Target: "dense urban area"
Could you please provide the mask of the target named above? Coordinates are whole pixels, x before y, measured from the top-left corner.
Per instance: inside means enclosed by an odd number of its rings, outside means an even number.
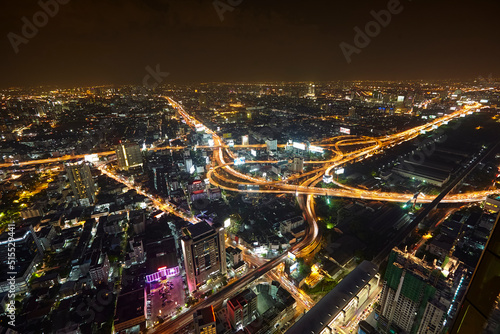
[[[500,325],[500,229],[497,222],[500,210],[500,83],[482,78],[468,81],[363,81],[164,84],[154,88],[122,86],[12,88],[0,90],[0,303],[0,333],[194,333],[198,334],[329,333],[470,333],[467,312],[488,333],[497,333]]]

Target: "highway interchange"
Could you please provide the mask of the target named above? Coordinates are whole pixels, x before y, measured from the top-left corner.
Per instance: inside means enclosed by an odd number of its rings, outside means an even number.
[[[207,177],[212,185],[234,192],[252,192],[281,194],[286,193],[295,194],[307,220],[308,226],[305,237],[288,251],[300,257],[313,252],[319,245],[319,230],[314,209],[314,195],[331,196],[395,202],[407,202],[413,198],[414,194],[371,191],[348,186],[337,182],[331,178],[337,169],[347,164],[360,161],[394,146],[415,138],[421,134],[435,130],[440,126],[460,117],[479,111],[482,106],[478,103],[472,103],[459,110],[420,126],[388,136],[378,138],[368,137],[342,136],[326,139],[314,145],[333,152],[333,158],[325,161],[304,161],[304,164],[320,165],[311,171],[295,175],[280,181],[272,181],[247,175],[237,170],[232,161],[235,156],[230,147],[224,143],[220,136],[187,113],[182,106],[170,98],[165,97],[190,127],[201,129],[213,136],[214,145],[199,147],[213,150],[213,160],[216,165],[208,171]],[[166,333],[174,332],[192,321],[192,313],[203,307],[220,304],[253,281],[275,268],[286,259],[287,253],[283,254],[263,264],[240,279],[204,300],[180,315],[152,329],[151,332]],[[124,184],[150,199],[156,207],[192,223],[200,221],[187,212],[181,210],[165,200],[147,193],[139,187],[108,170],[104,163],[98,167],[102,173]],[[482,201],[491,191],[477,191],[475,192],[448,195],[441,200],[446,203],[458,203]],[[85,158],[85,154],[47,159],[19,162],[18,166],[63,162],[68,160]],[[334,189],[317,187],[326,174],[337,187]],[[430,203],[437,197],[420,193],[417,200],[421,203]],[[234,145],[237,149],[263,148],[267,145]],[[310,307],[311,302],[307,295],[300,297],[300,291],[294,297],[301,299],[303,304]],[[259,190],[242,190],[237,187],[241,185],[259,185]],[[277,161],[247,161],[246,164],[271,164]],[[185,149],[181,146],[156,147],[152,150],[175,149]],[[351,146],[363,146],[356,150],[349,152],[342,148]],[[114,151],[98,152],[101,157],[114,155]],[[9,167],[13,164],[0,164],[0,167]]]

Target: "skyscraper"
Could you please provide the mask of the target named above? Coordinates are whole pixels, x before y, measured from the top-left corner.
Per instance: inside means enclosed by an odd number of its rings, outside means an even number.
[[[64,164],[66,171],[74,196],[79,200],[81,205],[85,205],[87,206],[94,203],[95,199],[95,195],[96,189],[92,177],[89,164],[82,160],[77,162]]]
[[[441,332],[449,304],[447,300],[449,290],[443,284],[439,284],[439,277],[440,273],[420,259],[408,253],[403,252],[395,248],[389,256],[388,265],[384,280],[380,301],[380,315],[378,326],[382,333],[398,333],[402,331],[412,334],[419,333],[437,334]]]
[[[204,221],[187,227],[183,231],[183,235],[181,239],[181,244],[184,258],[185,270],[189,291],[192,292],[196,290],[205,283],[211,275],[218,273],[225,275],[227,271],[225,247],[225,233],[224,228],[216,224],[212,228],[208,223]]]
[[[139,166],[143,164],[141,151],[139,145],[132,143],[124,143],[126,144],[121,144],[116,147],[116,152],[118,164],[118,167],[123,170],[127,170],[127,169]]]

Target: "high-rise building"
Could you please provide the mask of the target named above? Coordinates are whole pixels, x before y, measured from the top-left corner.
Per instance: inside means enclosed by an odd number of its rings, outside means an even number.
[[[94,251],[91,256],[90,263],[89,272],[92,280],[95,285],[109,282],[108,281],[108,278],[110,266],[109,260],[107,254],[99,251]]]
[[[217,334],[216,327],[216,321],[213,306],[211,306],[198,310],[193,313],[194,327],[196,334]]]
[[[227,312],[229,320],[234,329],[238,329],[240,327],[244,327],[251,323],[253,320],[254,315],[257,309],[257,296],[251,289],[246,289],[236,296],[228,300],[227,305]]]
[[[225,275],[227,271],[225,245],[225,233],[224,228],[216,224],[212,228],[208,223],[204,221],[187,227],[183,231],[183,235],[181,239],[181,243],[184,259],[185,270],[189,291],[192,292],[196,290],[205,283],[211,275],[219,273]]]
[[[167,194],[167,172],[166,168],[162,165],[158,165],[154,166],[150,166],[150,181],[152,188],[153,188],[158,192],[162,194]]]
[[[403,331],[410,334],[420,333],[437,334],[441,332],[447,313],[447,307],[450,303],[447,299],[449,290],[442,284],[438,284],[440,273],[420,259],[408,253],[403,252],[395,248],[389,256],[388,265],[384,280],[380,301],[380,316],[377,326],[382,333],[398,333]]]
[[[266,140],[267,151],[270,152],[276,152],[277,150],[277,140]]]
[[[472,278],[462,299],[452,326],[450,332],[452,334],[485,333],[497,333],[500,326],[500,223],[500,215],[498,215],[493,229],[479,261],[474,271]]]
[[[118,163],[118,167],[123,170],[127,170],[127,169],[139,166],[143,164],[141,151],[139,145],[132,143],[127,143],[123,144],[117,145],[116,150],[117,159]]]
[[[194,173],[193,162],[191,158],[185,158],[184,160],[185,168],[186,172],[190,173]]]
[[[79,200],[81,205],[89,206],[94,203],[95,199],[95,195],[96,191],[94,182],[92,178],[90,167],[88,163],[82,160],[77,162],[71,163],[67,163],[65,166],[66,171],[74,196]]]
[[[303,158],[294,158],[291,167],[292,171],[295,172],[301,173],[303,172],[303,168],[304,160]]]
[[[29,282],[33,275],[37,270],[37,266],[43,262],[44,253],[42,244],[32,226],[28,225],[20,228],[16,228],[13,234],[10,229],[0,234],[0,258],[4,259],[0,271],[0,294],[4,293],[14,293],[19,294],[28,292],[30,288]],[[14,264],[15,269],[9,270],[10,266],[6,259],[12,258],[12,249],[14,243],[16,259]]]
[[[243,137],[242,135],[242,145],[249,145],[249,137],[248,135],[244,135]]]

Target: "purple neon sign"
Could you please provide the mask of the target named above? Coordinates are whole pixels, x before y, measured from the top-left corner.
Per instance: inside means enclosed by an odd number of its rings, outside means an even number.
[[[180,271],[178,266],[170,268],[164,267],[158,268],[158,271],[150,275],[146,275],[146,282],[149,283],[157,281],[161,279],[162,278],[166,278],[178,275]]]

